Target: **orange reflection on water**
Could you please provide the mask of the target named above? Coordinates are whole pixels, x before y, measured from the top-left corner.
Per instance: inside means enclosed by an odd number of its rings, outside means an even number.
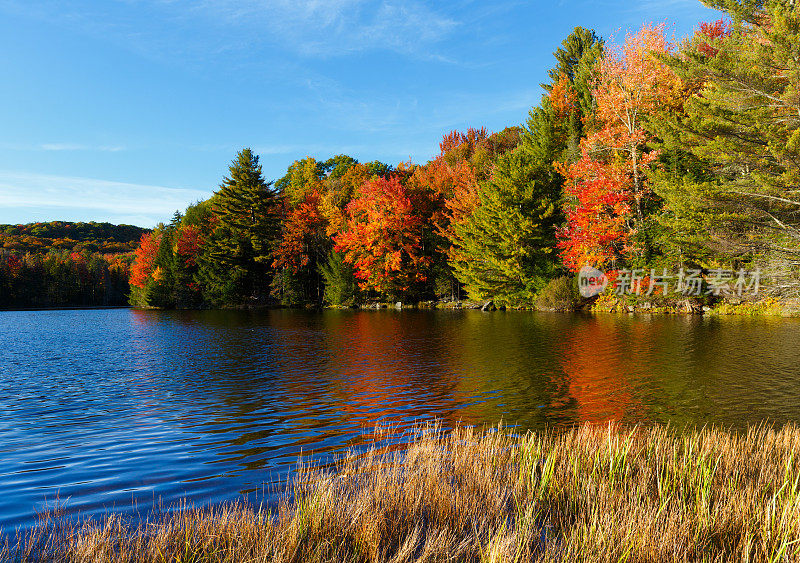
[[[576,414],[579,422],[593,422],[620,421],[643,408],[631,390],[631,377],[635,364],[635,351],[641,339],[649,337],[649,332],[637,325],[629,332],[627,325],[618,323],[616,319],[600,315],[589,318],[572,326],[570,336],[561,340],[562,368],[568,382],[568,393],[576,403]]]
[[[419,393],[434,393],[438,395],[449,395],[450,390],[455,387],[454,377],[446,372],[428,373],[422,378],[416,362],[421,359],[420,353],[433,354],[439,353],[433,345],[426,350],[413,350],[403,349],[403,343],[408,340],[409,332],[414,330],[399,312],[386,311],[382,313],[369,313],[357,312],[351,315],[332,315],[326,319],[326,334],[341,336],[328,343],[332,350],[325,367],[325,373],[332,383],[331,390],[342,412],[370,431],[379,420],[382,425],[408,419],[409,413],[419,408]],[[438,413],[448,419],[447,410]]]

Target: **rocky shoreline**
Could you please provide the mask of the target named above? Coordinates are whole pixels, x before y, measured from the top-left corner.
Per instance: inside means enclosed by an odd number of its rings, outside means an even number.
[[[551,312],[580,312],[627,314],[657,314],[723,316],[727,315],[800,317],[800,299],[791,299],[781,300],[770,298],[759,301],[737,300],[724,300],[713,302],[697,297],[671,298],[602,295],[557,307],[532,306],[528,307],[508,307],[502,304],[496,304],[494,300],[478,301],[457,300],[437,301],[425,301],[416,303],[400,302],[367,302],[345,308],[368,310],[395,309],[479,310],[486,312],[513,310],[521,310]]]

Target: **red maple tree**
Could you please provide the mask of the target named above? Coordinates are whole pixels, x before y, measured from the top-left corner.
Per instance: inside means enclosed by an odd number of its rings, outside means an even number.
[[[732,30],[731,23],[723,19],[720,19],[714,22],[702,22],[695,35],[700,41],[697,48],[699,52],[707,57],[715,57],[718,53],[720,49],[711,44],[717,41],[731,36]]]
[[[161,236],[161,232],[153,232],[143,234],[140,239],[140,243],[135,252],[135,260],[131,267],[130,283],[135,286],[143,289],[152,275],[154,264],[160,244]]]
[[[679,78],[658,56],[672,52],[674,46],[665,39],[663,26],[644,25],[635,35],[628,35],[621,49],[609,48],[598,64],[597,72],[598,78],[594,93],[596,103],[595,118],[601,127],[581,142],[581,159],[570,166],[561,166],[560,170],[566,179],[565,192],[572,199],[566,207],[567,225],[558,233],[564,264],[575,271],[587,263],[601,268],[617,256],[633,253],[632,240],[638,226],[644,219],[643,203],[649,192],[645,174],[658,157],[658,152],[647,147],[650,137],[642,123],[648,114],[682,102],[683,86]]]
[[[175,244],[175,252],[184,262],[186,266],[192,266],[196,265],[196,260],[203,243],[203,238],[200,228],[193,225],[181,226],[177,234]]]

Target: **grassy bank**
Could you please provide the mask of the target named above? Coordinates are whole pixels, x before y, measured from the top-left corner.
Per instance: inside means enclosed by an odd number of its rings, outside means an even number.
[[[3,558],[60,561],[600,561],[800,561],[800,430],[793,425],[779,430],[757,427],[742,435],[712,429],[680,434],[660,427],[623,429],[601,426],[586,426],[569,431],[515,436],[504,430],[483,433],[465,428],[448,433],[430,431],[415,438],[403,454],[384,450],[344,458],[333,468],[304,467],[298,472],[289,494],[273,513],[235,504],[206,510],[184,509],[132,529],[115,515],[102,522],[72,527],[56,516],[45,517],[37,530],[23,540],[18,551],[7,550]]]

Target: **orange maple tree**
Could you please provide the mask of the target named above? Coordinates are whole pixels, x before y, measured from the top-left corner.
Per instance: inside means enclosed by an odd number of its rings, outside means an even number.
[[[446,252],[451,261],[459,253],[458,246],[457,226],[466,222],[480,204],[479,185],[481,174],[488,175],[485,170],[479,170],[481,160],[491,156],[494,148],[486,128],[470,128],[465,132],[453,131],[443,136],[439,146],[440,150],[438,155],[424,166],[416,168],[410,180],[419,189],[429,191],[431,220],[437,233],[449,242]]]
[[[347,205],[347,228],[334,238],[336,251],[344,253],[346,261],[354,266],[355,274],[362,289],[373,289],[379,292],[402,292],[427,279],[426,269],[431,263],[431,259],[423,249],[424,231],[427,219],[420,210],[429,209],[424,192],[407,188],[396,175],[388,178],[375,178],[366,182],[359,190],[359,196]]]
[[[664,37],[664,26],[645,25],[634,35],[627,36],[621,51],[609,50],[599,63],[599,81],[594,93],[597,103],[596,116],[603,125],[601,129],[586,140],[595,152],[605,152],[606,156],[624,158],[631,178],[635,209],[638,219],[642,218],[642,198],[647,190],[643,180],[644,172],[658,156],[657,151],[647,151],[645,144],[650,138],[643,126],[643,119],[650,113],[663,108],[674,106],[681,100],[682,81],[670,67],[657,57],[672,53],[674,46]]]
[[[562,73],[559,78],[553,85],[550,92],[549,97],[551,104],[556,115],[561,118],[566,117],[577,109],[578,100],[578,96],[569,77]]]
[[[489,133],[485,127],[477,128],[469,127],[466,132],[462,132],[454,130],[444,135],[439,145],[440,151],[439,156],[452,163],[461,160],[469,159],[475,152],[479,148],[486,143],[489,138]]]
[[[307,193],[295,208],[288,211],[284,223],[282,238],[275,252],[274,268],[287,268],[296,274],[300,269],[309,265],[316,252],[327,240],[326,230],[327,222],[320,209],[322,199],[319,191],[313,190]]]
[[[463,221],[470,216],[479,203],[478,186],[475,168],[470,162],[463,160],[450,164],[440,156],[424,166],[416,167],[409,181],[418,189],[430,191],[430,199],[435,200],[433,221],[438,232],[450,241],[454,238],[454,225]]]

